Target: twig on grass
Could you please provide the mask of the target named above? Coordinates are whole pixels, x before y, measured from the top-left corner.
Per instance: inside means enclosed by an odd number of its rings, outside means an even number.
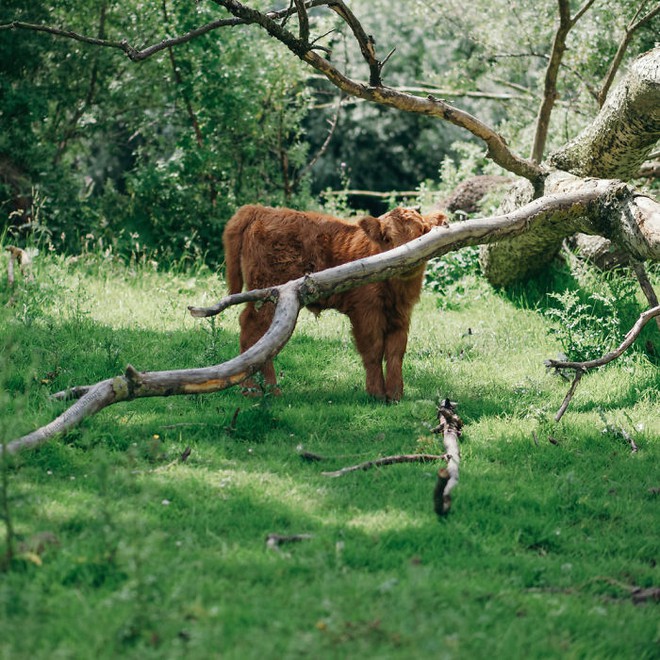
[[[305,540],[312,539],[314,535],[308,534],[282,535],[275,533],[270,533],[266,538],[266,548],[273,550],[279,550],[280,546],[284,544],[299,542]]]
[[[406,455],[394,455],[363,462],[359,464],[345,467],[335,471],[322,472],[322,476],[333,477],[340,477],[355,471],[366,470],[375,467],[403,463],[424,463],[433,462],[445,459],[445,455],[425,454],[408,454]]]
[[[621,426],[617,426],[609,422],[605,414],[602,410],[598,410],[598,414],[605,425],[603,432],[606,433],[621,437],[631,446],[631,453],[635,453],[638,451],[638,447],[630,434]]]

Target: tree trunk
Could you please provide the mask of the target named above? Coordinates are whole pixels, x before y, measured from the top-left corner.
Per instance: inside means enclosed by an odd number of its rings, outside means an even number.
[[[577,138],[550,156],[549,164],[564,171],[553,172],[546,179],[541,193],[545,196],[596,184],[597,180],[580,180],[570,176],[613,178],[625,180],[634,177],[660,137],[660,48],[656,48],[636,60],[595,119]],[[543,269],[556,256],[567,233],[560,223],[552,223],[538,231],[482,248],[481,260],[484,273],[494,286],[503,286],[525,278]],[[657,242],[659,205],[645,197],[643,203],[632,208],[612,199],[612,213],[588,219],[585,233],[602,235],[640,260],[659,258],[657,251],[647,247]],[[522,182],[503,205],[504,213],[529,201],[536,195],[530,183]],[[635,227],[635,217],[640,225]]]
[[[660,138],[660,48],[655,48],[633,62],[628,73],[615,89],[593,122],[576,138],[550,156],[549,161],[552,166],[585,177],[590,176],[628,180],[636,175]]]

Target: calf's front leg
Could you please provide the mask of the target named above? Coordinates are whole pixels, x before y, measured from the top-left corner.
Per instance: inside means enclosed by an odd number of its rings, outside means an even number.
[[[243,353],[256,343],[268,330],[272,322],[274,311],[272,304],[266,303],[258,311],[252,302],[248,304],[239,317],[240,329],[240,352]],[[277,395],[281,393],[277,385],[276,373],[271,359],[262,366],[261,371],[265,384],[273,388],[273,393]],[[243,382],[245,388],[248,388],[250,394],[259,394],[259,388],[254,379],[250,378]]]
[[[379,399],[386,399],[385,381],[383,371],[384,343],[382,330],[376,319],[370,319],[368,315],[360,314],[351,314],[350,318],[356,347],[361,356],[366,373],[366,390],[369,395]]]
[[[384,341],[385,347],[384,354],[386,365],[386,372],[385,389],[387,400],[392,401],[398,401],[402,398],[404,388],[402,372],[402,368],[403,358],[407,347],[408,327],[401,328],[387,334]]]

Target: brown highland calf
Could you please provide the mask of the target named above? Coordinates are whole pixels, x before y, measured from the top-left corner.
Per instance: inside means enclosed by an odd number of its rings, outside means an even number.
[[[227,224],[223,236],[226,264],[226,276],[230,294],[241,292],[244,283],[250,289],[265,288],[283,283],[301,276],[389,250],[427,233],[432,227],[445,224],[446,216],[438,211],[426,217],[411,209],[397,208],[378,218],[366,217],[353,223],[318,213],[249,205],[241,207]],[[398,401],[403,394],[402,362],[406,347],[412,308],[419,299],[425,264],[400,277],[368,284],[334,295],[307,307],[316,314],[327,308],[336,309],[349,317],[356,346],[361,356],[366,372],[366,389],[369,394],[380,399]],[[262,337],[271,324],[274,309],[272,303],[266,303],[259,309],[249,302],[240,317],[240,348],[242,353]],[[276,376],[272,361],[262,367],[265,384],[276,386]],[[386,378],[383,373],[383,359],[387,366]]]

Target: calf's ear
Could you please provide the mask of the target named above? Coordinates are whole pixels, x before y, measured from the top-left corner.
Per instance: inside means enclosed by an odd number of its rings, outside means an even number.
[[[386,242],[386,238],[383,225],[379,219],[371,216],[367,216],[359,220],[358,224],[370,239],[378,243],[382,243]]]

